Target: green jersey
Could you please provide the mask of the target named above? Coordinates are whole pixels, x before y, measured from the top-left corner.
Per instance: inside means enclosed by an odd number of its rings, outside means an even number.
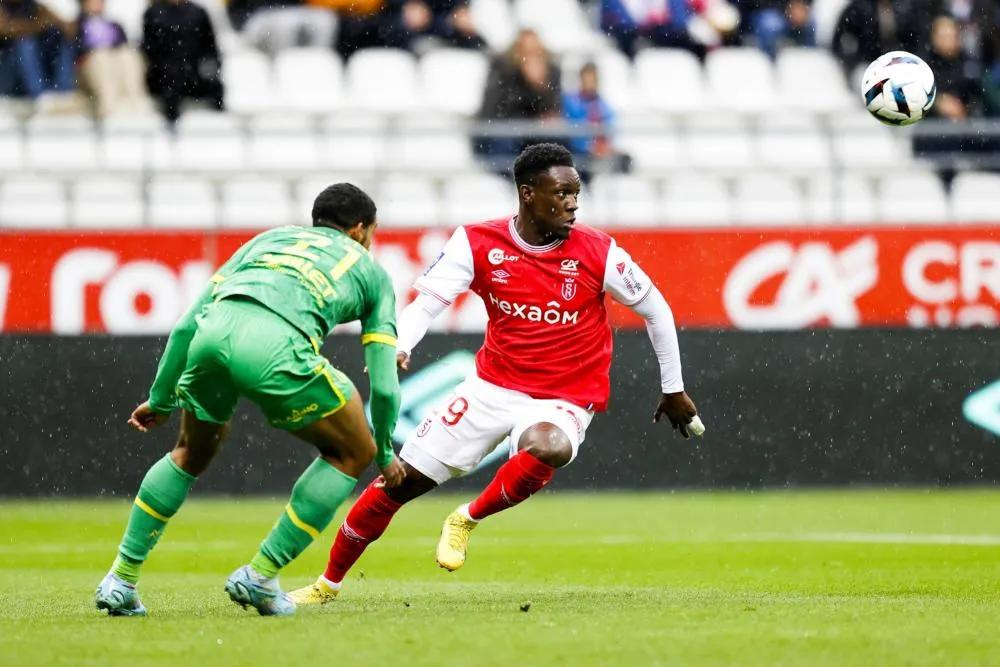
[[[385,271],[362,246],[342,232],[324,227],[307,228],[287,226],[264,231],[248,242],[219,270],[213,280],[216,285],[211,297],[215,300],[237,295],[251,298],[277,314],[301,331],[318,349],[321,342],[336,325],[356,320],[362,323],[362,343],[381,342],[394,346],[396,342],[395,297],[390,278]]]
[[[208,304],[229,297],[250,298],[275,314],[307,338],[318,356],[322,339],[338,324],[360,319],[362,327],[362,341],[371,388],[371,410],[380,467],[392,460],[392,436],[399,410],[399,390],[395,356],[396,336],[394,291],[389,276],[362,246],[340,231],[323,227],[308,228],[288,226],[262,232],[244,245],[220,268],[199,299],[176,324],[169,338],[150,391],[149,405],[155,412],[170,413],[177,405],[177,384],[188,363],[188,349],[197,329],[198,316]]]

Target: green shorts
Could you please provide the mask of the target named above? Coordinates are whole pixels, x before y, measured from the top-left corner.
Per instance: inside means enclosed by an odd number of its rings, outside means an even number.
[[[205,307],[197,318],[197,330],[190,344],[186,367],[178,382],[177,391],[180,407],[191,412],[200,420],[220,424],[230,421],[241,395],[257,404],[272,426],[289,430],[299,429],[344,407],[355,391],[351,381],[316,350],[308,338],[284,319],[256,302],[240,299],[224,299]]]

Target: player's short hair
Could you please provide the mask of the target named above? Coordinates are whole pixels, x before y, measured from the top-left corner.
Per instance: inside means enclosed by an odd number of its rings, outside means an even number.
[[[568,149],[561,145],[553,143],[540,143],[526,147],[517,157],[514,164],[514,178],[516,186],[527,185],[534,185],[538,175],[547,172],[550,168],[562,166],[569,167],[575,167],[572,155]]]
[[[348,183],[337,183],[326,188],[315,198],[312,210],[312,220],[313,226],[335,227],[341,229],[350,229],[360,222],[367,226],[374,223],[377,211],[375,203],[369,195],[355,185]]]

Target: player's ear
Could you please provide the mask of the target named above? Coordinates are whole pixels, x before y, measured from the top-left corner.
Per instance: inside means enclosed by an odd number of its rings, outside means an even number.
[[[533,189],[531,185],[523,184],[518,186],[519,196],[521,202],[526,204],[530,204],[533,198]]]

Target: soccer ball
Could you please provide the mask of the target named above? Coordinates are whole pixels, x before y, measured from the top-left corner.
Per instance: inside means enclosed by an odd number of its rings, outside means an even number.
[[[933,105],[936,94],[935,76],[929,66],[918,56],[902,51],[894,51],[882,55],[870,64],[864,72],[861,91],[867,109],[876,119],[888,125],[903,126],[915,123],[923,119]]]

